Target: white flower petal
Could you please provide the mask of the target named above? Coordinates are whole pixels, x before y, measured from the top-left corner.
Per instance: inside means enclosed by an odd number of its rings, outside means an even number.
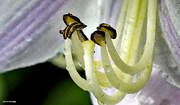
[[[89,35],[90,31],[93,31],[101,20],[100,17],[101,12],[103,4],[104,6],[104,1],[100,1],[92,0],[94,1],[80,0],[30,0],[32,1],[26,0],[23,1],[21,0],[12,1],[2,0],[0,2],[0,15],[1,13],[0,22],[0,66],[0,72],[4,72],[10,70],[17,69],[17,68],[29,66],[46,61],[53,57],[58,53],[62,53],[64,45],[64,40],[62,35],[59,35],[59,30],[64,29],[65,25],[62,18],[63,14],[70,13],[80,17],[83,22],[88,25],[89,32],[86,30]],[[105,5],[109,5],[110,1]],[[106,12],[105,15],[106,17]]]
[[[159,65],[163,71],[169,75],[172,79],[173,80],[167,80],[170,81],[174,85],[180,87],[180,31],[178,28],[180,25],[179,23],[180,15],[178,11],[180,11],[179,6],[180,8],[180,0],[175,0],[171,2],[172,1],[165,0],[161,0],[160,4],[159,5],[159,12],[160,26],[156,28],[158,29],[157,31],[155,55],[155,63]]]

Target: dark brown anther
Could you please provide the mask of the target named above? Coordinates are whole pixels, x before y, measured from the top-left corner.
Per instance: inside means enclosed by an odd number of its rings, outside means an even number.
[[[77,33],[80,41],[82,42],[88,40],[89,40],[83,32],[82,30],[77,30]]]
[[[94,31],[91,35],[91,40],[95,42],[97,44],[101,46],[103,46],[103,45],[105,42],[105,33],[102,31]]]
[[[109,32],[110,35],[112,39],[115,39],[117,35],[116,30],[109,25],[104,23],[102,23],[102,25],[101,23],[99,27],[97,27],[97,29],[98,31]]]
[[[67,26],[64,30],[60,30],[60,34],[63,34],[64,39],[71,38],[71,34],[72,35],[74,31],[78,30],[82,30],[83,28],[88,27],[86,25],[82,25],[78,23],[72,23],[71,25]]]
[[[79,18],[69,13],[64,15],[63,16],[63,20],[67,26],[72,24],[73,23],[78,23],[82,25],[86,25],[82,23]]]

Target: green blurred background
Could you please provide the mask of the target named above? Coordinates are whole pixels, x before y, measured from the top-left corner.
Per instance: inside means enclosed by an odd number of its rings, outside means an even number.
[[[0,105],[10,105],[8,104],[15,105],[13,104],[20,105],[91,105],[91,101],[89,95],[89,93],[79,88],[72,80],[69,75],[67,71],[59,68],[47,62],[48,63],[39,64],[34,66],[16,70],[10,72],[4,73],[0,75],[0,98],[1,102]],[[16,103],[3,103],[3,101],[16,101]],[[81,76],[85,77],[84,76],[84,72],[80,71]]]

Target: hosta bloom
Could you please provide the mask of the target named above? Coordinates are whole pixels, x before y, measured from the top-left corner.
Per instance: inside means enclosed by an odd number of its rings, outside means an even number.
[[[1,72],[27,66],[46,61],[58,54],[63,52],[63,44],[65,38],[65,50],[64,52],[67,64],[67,68],[72,78],[77,85],[83,89],[91,92],[97,98],[99,103],[112,104],[119,103],[124,97],[126,98],[122,102],[128,103],[128,97],[132,104],[166,104],[176,102],[174,98],[162,97],[156,93],[159,87],[168,86],[164,88],[160,88],[160,90],[167,89],[162,95],[167,95],[168,93],[178,94],[179,89],[173,86],[168,84],[168,82],[162,81],[157,71],[162,68],[172,79],[166,79],[172,83],[178,85],[178,74],[176,74],[180,68],[175,64],[179,63],[179,36],[178,25],[172,26],[177,22],[177,18],[169,17],[174,15],[167,12],[174,9],[172,6],[174,2],[167,9],[165,1],[159,2],[160,22],[163,30],[163,34],[172,52],[167,52],[160,48],[163,46],[161,42],[162,38],[158,36],[158,40],[155,55],[155,62],[153,65],[153,53],[155,38],[155,31],[161,30],[160,27],[156,28],[156,22],[157,16],[156,12],[157,4],[157,0],[124,0],[123,3],[119,1],[106,2],[104,1],[64,1],[66,0],[38,1],[29,1],[29,4],[20,1],[13,2],[1,1],[3,6],[0,12],[3,14],[0,23],[2,27],[0,37],[0,60],[1,66],[0,68]],[[85,71],[87,80],[80,77],[77,72],[72,59],[71,53],[70,40],[72,43],[72,47],[73,55],[77,56],[77,60],[80,65]],[[149,83],[153,85],[152,81],[157,81],[152,78],[157,78],[158,83],[152,89],[151,85],[147,85],[142,91],[137,94],[125,97],[125,94],[128,93],[134,93],[142,89],[146,84],[149,79],[152,65],[154,71]],[[66,13],[72,13],[79,17],[82,22],[79,21],[69,14],[71,19],[64,19],[66,26],[64,25],[61,16]],[[168,61],[172,70],[178,70],[175,72],[169,71],[169,66],[163,65],[167,62],[163,62],[169,57]],[[63,61],[56,59],[52,61],[57,64],[62,64]],[[11,4],[15,4],[10,8],[6,14],[4,10]],[[87,41],[87,39],[82,32],[84,32],[90,40],[90,35],[92,33],[91,37],[92,41]],[[95,55],[94,52],[95,41],[98,45],[96,49],[100,48],[101,52],[99,50],[95,50]],[[61,33],[65,36],[60,36],[58,33],[59,29],[64,29]],[[115,40],[114,32],[112,27],[115,27],[117,35]],[[118,20],[117,17],[118,11],[121,6],[121,10]],[[101,24],[96,30],[95,28],[102,22],[109,24]],[[114,38],[113,44],[110,38]],[[103,59],[101,60],[97,59],[97,57]],[[179,97],[178,95],[174,95],[174,97]],[[169,24],[162,24],[166,22]],[[165,44],[164,47],[168,48]],[[95,62],[93,56],[95,56]]]

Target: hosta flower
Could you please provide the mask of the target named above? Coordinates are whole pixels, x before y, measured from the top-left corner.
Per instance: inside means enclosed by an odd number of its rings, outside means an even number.
[[[179,2],[175,1],[171,2],[167,0],[162,0],[158,2],[155,0],[134,0],[112,1],[68,1],[64,0],[24,1],[9,1],[1,0],[1,18],[0,22],[1,26],[0,41],[0,71],[4,72],[22,67],[30,66],[39,63],[52,59],[58,55],[62,55],[64,50],[65,59],[68,71],[74,82],[81,88],[91,93],[93,103],[115,104],[118,103],[123,105],[125,104],[135,105],[143,104],[152,105],[177,104],[178,101],[180,89],[174,86],[174,85],[179,86],[179,69],[178,65],[180,60],[179,47],[179,26],[178,21],[179,11],[177,8]],[[60,58],[56,58],[50,61],[59,66],[62,67],[64,62],[63,56],[60,56]],[[79,68],[85,69],[86,79],[83,79],[78,73],[76,69],[80,69]],[[158,6],[159,18],[157,14],[157,8]],[[155,43],[155,32],[157,38]],[[153,51],[155,56],[153,62]],[[62,35],[59,35],[59,29]],[[168,81],[167,83],[162,76]],[[77,61],[77,65],[73,63]],[[156,22],[161,24],[156,25]],[[152,75],[150,74],[153,69]]]

